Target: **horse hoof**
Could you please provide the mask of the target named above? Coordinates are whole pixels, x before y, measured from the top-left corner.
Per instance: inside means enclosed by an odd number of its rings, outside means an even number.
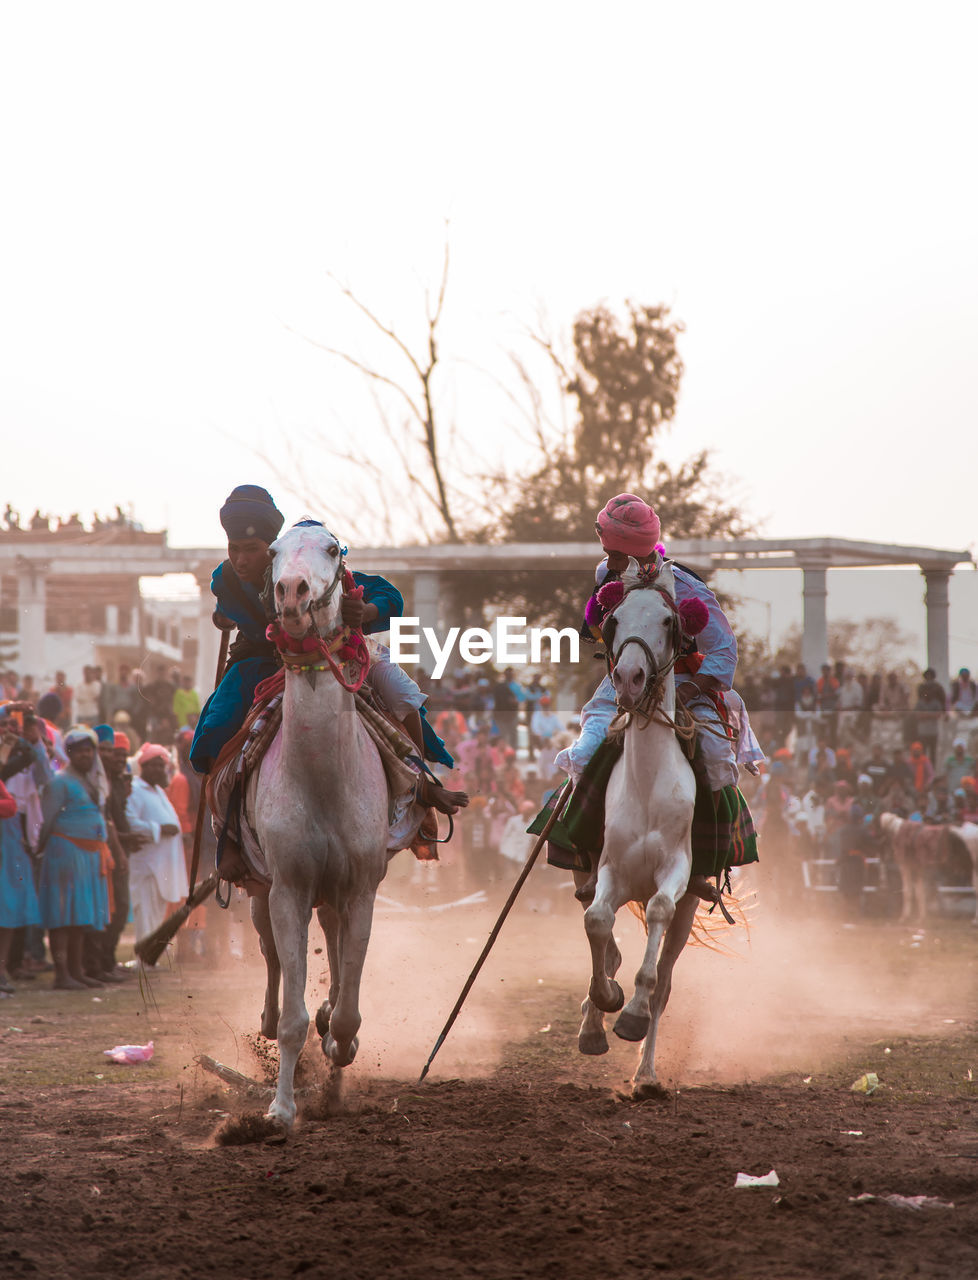
[[[278,1014],[273,1017],[268,1015],[263,1012],[260,1023],[260,1032],[263,1038],[270,1040],[277,1040]]]
[[[605,1013],[616,1013],[624,1007],[624,994],[620,984],[609,978],[610,996],[607,1002],[603,1002],[595,997],[595,985],[593,979],[589,990],[588,997],[596,1008]]]
[[[345,1057],[338,1044],[331,1035],[327,1034],[322,1039],[322,1050],[327,1059],[337,1067],[346,1067],[354,1061],[358,1048],[358,1038],[354,1037],[350,1043]]]
[[[592,1031],[579,1034],[578,1044],[579,1050],[582,1054],[592,1056],[599,1056],[609,1051],[609,1044],[604,1031]]]
[[[329,1029],[329,1022],[331,1014],[331,1007],[329,1001],[324,1001],[322,1005],[317,1009],[315,1016],[315,1025],[317,1033],[322,1037],[327,1036]]]
[[[633,1086],[631,1097],[637,1101],[660,1101],[668,1099],[671,1095],[669,1090],[665,1088],[657,1081],[644,1081]]]
[[[647,1035],[650,1024],[650,1017],[623,1012],[616,1021],[613,1030],[618,1037],[629,1042],[635,1042],[643,1040]]]

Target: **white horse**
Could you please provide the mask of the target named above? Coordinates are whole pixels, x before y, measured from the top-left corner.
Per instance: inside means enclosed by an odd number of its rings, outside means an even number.
[[[592,901],[583,917],[592,955],[592,977],[579,1036],[580,1051],[591,1054],[607,1052],[603,1013],[622,1010],[624,995],[614,976],[622,960],[612,934],[616,913],[626,902],[644,903],[649,938],[632,997],[615,1023],[614,1032],[627,1041],[645,1040],[640,1062],[633,1078],[634,1093],[640,1095],[658,1092],[654,1060],[658,1022],[670,994],[672,969],[689,936],[699,899],[686,891],[691,869],[691,832],[696,782],[671,724],[675,717],[676,697],[672,671],[681,639],[672,570],[665,564],[648,588],[640,579],[634,559],[622,579],[627,593],[614,610],[614,634],[605,626],[619,708],[634,713],[624,735],[624,751],[607,785],[605,834]],[[576,872],[579,889],[589,879]]]
[[[309,921],[315,907],[326,938],[330,976],[329,995],[315,1018],[325,1055],[339,1067],[353,1062],[358,1046],[360,980],[371,930],[375,895],[388,866],[388,799],[386,779],[377,749],[361,725],[352,694],[339,683],[322,657],[314,675],[286,667],[281,728],[249,789],[249,807],[271,877],[269,896],[252,898],[252,914],[267,965],[267,988],[261,1026],[264,1035],[279,1040],[280,1056],[277,1090],[266,1117],[289,1129],[295,1120],[294,1070],[309,1027],[305,996]],[[323,526],[298,526],[271,544],[275,607],[283,630],[296,641],[318,630],[324,637],[339,629],[343,559],[338,540]],[[280,975],[283,987],[281,1012],[278,1001]]]

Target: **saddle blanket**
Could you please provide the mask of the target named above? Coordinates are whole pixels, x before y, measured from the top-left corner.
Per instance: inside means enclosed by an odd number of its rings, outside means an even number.
[[[254,703],[242,728],[222,750],[205,784],[214,833],[218,839],[227,821],[228,836],[237,842],[256,880],[270,884],[271,877],[253,825],[254,801],[260,762],[281,728],[284,670],[259,685]],[[355,700],[362,725],[377,748],[386,775],[388,790],[388,854],[413,846],[427,809],[415,799],[420,770],[406,758],[416,753],[416,746],[398,726],[358,693]],[[438,859],[433,846],[425,844],[414,850],[420,860]]]
[[[716,805],[698,748],[691,762],[696,780],[696,789],[692,830],[692,874],[706,876],[711,879],[725,878],[729,869],[758,861],[756,831],[746,800],[736,786],[725,786]],[[608,780],[624,749],[622,744],[604,741],[585,768],[562,813],[551,828],[548,845],[548,863],[563,869],[588,873],[597,866],[604,843],[605,801]],[[531,834],[541,834],[559,793],[554,792],[526,830]]]

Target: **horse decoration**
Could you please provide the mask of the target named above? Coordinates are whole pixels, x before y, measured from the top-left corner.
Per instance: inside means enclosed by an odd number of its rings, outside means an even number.
[[[697,629],[694,622],[685,623],[676,605],[674,577],[668,563],[660,560],[651,572],[631,560],[607,612],[603,629],[621,716],[612,729],[621,731],[623,750],[610,775],[606,790],[604,840],[596,872],[574,871],[579,896],[586,900],[593,884],[593,896],[583,918],[591,953],[592,975],[579,1034],[579,1049],[590,1055],[608,1051],[603,1014],[621,1011],[613,1029],[621,1039],[645,1042],[632,1085],[637,1096],[659,1092],[654,1060],[658,1022],[669,998],[673,968],[690,935],[699,899],[686,891],[692,867],[691,830],[696,800],[695,776],[679,737],[691,738],[695,726],[677,725],[674,671],[686,635]],[[639,904],[647,926],[647,944],[631,998],[625,1005],[623,991],[614,978],[622,958],[613,936],[616,913],[626,903]]]
[[[324,1054],[336,1067],[350,1065],[358,1049],[360,981],[370,935],[375,897],[393,851],[411,842],[403,821],[401,838],[391,841],[388,783],[380,753],[357,710],[353,694],[358,679],[344,679],[342,657],[347,636],[339,618],[345,566],[340,543],[323,525],[294,526],[271,545],[273,592],[278,624],[270,629],[283,653],[281,705],[281,726],[246,785],[242,827],[253,830],[270,887],[252,898],[252,915],[266,963],[267,985],[260,1031],[280,1043],[277,1090],[266,1116],[288,1130],[295,1120],[294,1071],[310,1023],[305,1001],[309,921],[315,908],[325,936],[330,978],[328,995],[315,1016]],[[425,810],[408,795],[416,826]],[[359,656],[359,684],[368,658],[362,651]]]

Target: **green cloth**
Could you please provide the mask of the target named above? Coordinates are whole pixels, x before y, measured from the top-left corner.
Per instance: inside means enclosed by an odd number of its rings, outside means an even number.
[[[697,782],[692,829],[692,874],[724,879],[729,868],[757,861],[756,831],[745,799],[737,786],[725,786],[715,804],[698,747],[691,765]],[[567,870],[589,872],[596,866],[604,843],[605,798],[608,781],[623,752],[623,746],[606,742],[601,744],[586,767],[563,812],[554,823],[549,836],[548,863]],[[543,831],[559,792],[554,792],[526,830],[537,835]]]

